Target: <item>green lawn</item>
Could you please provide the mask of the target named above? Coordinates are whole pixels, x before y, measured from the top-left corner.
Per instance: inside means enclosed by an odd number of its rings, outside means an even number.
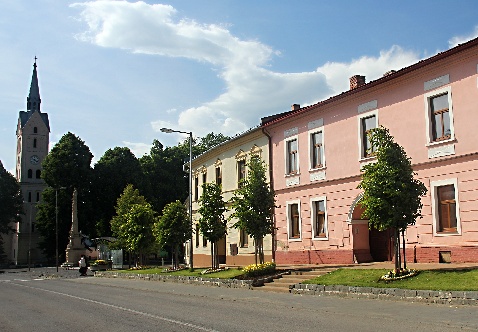
[[[230,269],[223,271],[212,273],[202,275],[201,272],[205,269],[194,269],[194,271],[189,271],[189,269],[180,270],[180,271],[167,272],[163,272],[164,268],[149,268],[151,269],[135,270],[118,270],[114,272],[125,273],[150,274],[176,275],[181,276],[201,276],[209,278],[213,278],[230,279],[243,274],[242,270],[236,269]]]
[[[311,284],[336,285],[371,287],[394,288],[427,290],[464,291],[478,290],[478,270],[432,270],[422,271],[417,275],[413,277],[387,283],[383,281],[379,281],[380,277],[388,272],[388,270],[380,269],[340,269],[323,276],[303,282]]]

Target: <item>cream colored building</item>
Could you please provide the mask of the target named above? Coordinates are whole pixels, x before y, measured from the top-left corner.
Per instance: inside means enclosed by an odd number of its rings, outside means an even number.
[[[214,182],[220,183],[222,187],[223,199],[227,202],[233,197],[233,193],[238,187],[239,180],[248,174],[246,164],[251,156],[255,154],[260,156],[269,170],[268,137],[263,133],[261,128],[254,128],[215,147],[195,158],[192,162],[193,167],[192,184],[194,243],[194,267],[205,267],[211,265],[211,245],[197,230],[197,223],[201,216],[197,212],[200,207],[198,201],[202,194],[202,184]],[[235,221],[229,220],[227,234],[218,244],[218,256],[220,264],[225,264],[229,266],[243,266],[254,263],[254,246],[253,239],[243,232],[232,227]],[[265,261],[272,261],[272,242],[270,234],[264,238],[264,247]],[[227,204],[228,210],[225,215],[227,219],[231,215],[230,204]],[[269,182],[269,173],[266,178]],[[189,253],[188,247],[185,252]]]

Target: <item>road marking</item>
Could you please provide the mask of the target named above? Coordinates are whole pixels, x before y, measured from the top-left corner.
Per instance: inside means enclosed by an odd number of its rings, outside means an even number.
[[[147,317],[156,319],[186,327],[193,328],[197,330],[209,332],[219,332],[219,331],[200,326],[193,324],[172,319],[160,316],[139,311],[127,308],[106,303],[77,296],[59,292],[40,288],[29,286],[24,284],[12,283],[15,285],[22,287],[29,288],[46,292],[58,295],[60,295],[100,305],[132,313],[140,315]]]

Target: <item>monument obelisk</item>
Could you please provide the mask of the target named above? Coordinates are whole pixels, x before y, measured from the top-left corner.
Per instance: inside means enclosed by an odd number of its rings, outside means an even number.
[[[72,205],[72,224],[69,235],[69,243],[66,249],[66,264],[73,264],[74,266],[78,265],[81,255],[85,253],[85,249],[81,242],[81,237],[78,228],[78,218],[77,214],[78,198],[78,193],[76,187],[73,192]]]

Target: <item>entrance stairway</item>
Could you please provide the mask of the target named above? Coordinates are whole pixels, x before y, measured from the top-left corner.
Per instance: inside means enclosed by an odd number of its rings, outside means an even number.
[[[266,283],[262,286],[254,287],[255,290],[259,290],[273,292],[290,293],[290,286],[328,273],[335,270],[337,268],[323,268],[317,269],[303,268],[301,269],[290,270],[290,274],[283,274],[280,278],[274,279],[270,282]]]

